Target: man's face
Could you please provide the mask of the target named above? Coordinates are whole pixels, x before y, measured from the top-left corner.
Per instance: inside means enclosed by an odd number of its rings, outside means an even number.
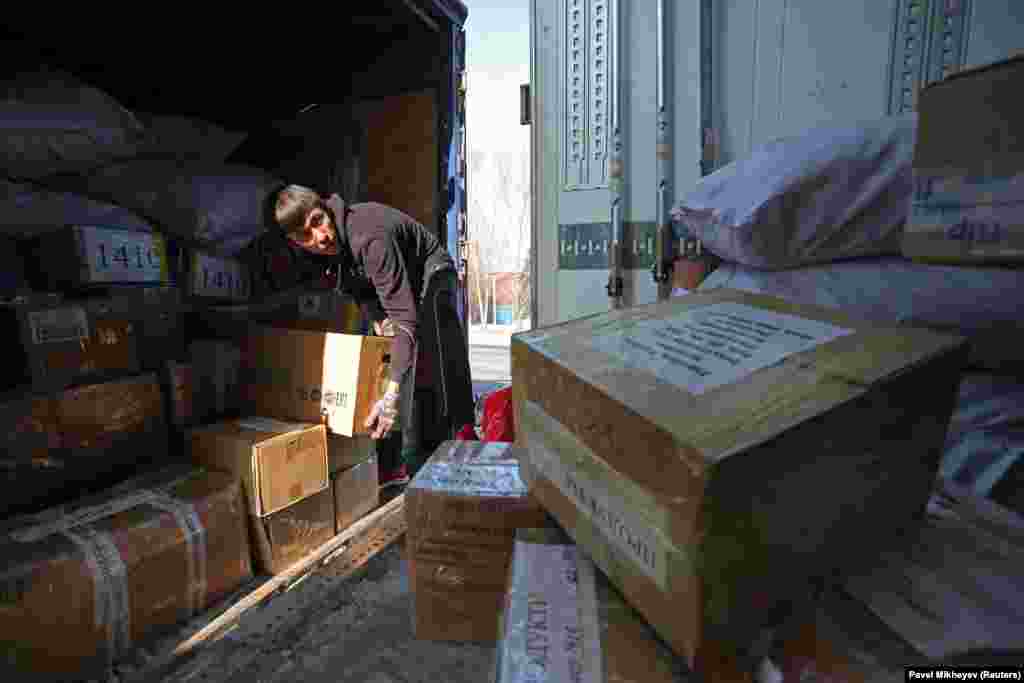
[[[321,255],[336,255],[340,252],[336,232],[330,213],[322,208],[313,208],[306,217],[303,234],[291,236],[292,242],[301,248],[311,253]]]

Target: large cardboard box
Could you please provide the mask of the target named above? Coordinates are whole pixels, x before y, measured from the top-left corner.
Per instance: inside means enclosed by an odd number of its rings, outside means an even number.
[[[303,499],[264,517],[249,516],[250,527],[256,552],[257,566],[262,573],[274,575],[285,571],[332,538],[335,532],[334,496],[330,488]]]
[[[515,529],[523,527],[543,527],[550,523],[545,511],[529,495],[519,473],[519,453],[511,444],[454,441],[442,444],[406,488],[405,499],[407,530],[406,546],[411,586],[414,596],[414,627],[417,638],[439,640],[492,642],[496,641]]]
[[[363,422],[386,388],[391,347],[391,339],[256,326],[245,339],[243,385],[246,404],[251,412],[310,422],[324,422],[330,431],[346,436],[369,433]]]
[[[196,428],[189,435],[190,455],[195,463],[214,469],[229,472],[240,478],[250,514],[259,517],[270,515],[329,488],[326,434],[323,425],[287,423],[268,418],[249,417]]]
[[[30,681],[77,680],[104,675],[104,668],[145,637],[196,615],[226,596],[253,575],[240,488],[235,477],[185,466],[176,466],[136,479],[96,496],[34,516],[6,522],[0,532],[0,665],[7,680]]]
[[[514,335],[511,350],[518,441],[525,450],[523,473],[535,495],[678,653],[692,660],[703,639],[739,648],[750,642],[791,596],[804,592],[808,578],[850,569],[876,553],[923,512],[937,468],[967,349],[961,338],[907,327],[886,328],[856,321],[834,310],[793,304],[771,297],[720,289]]]
[[[184,360],[187,356],[184,320],[185,307],[179,290],[175,287],[146,287],[142,288],[121,288],[113,291],[108,298],[98,299],[91,304],[99,314],[123,316],[134,325],[139,351],[139,362],[143,371],[160,371],[166,362]]]
[[[593,683],[671,683],[692,679],[683,661],[676,657],[635,610],[630,607],[585,554],[557,529],[524,529],[517,532],[507,591],[501,638],[497,648],[495,683],[542,680],[548,683],[573,683],[583,680]]]
[[[918,109],[918,130],[914,156],[914,193],[903,242],[903,255],[919,261],[958,264],[989,263],[1019,263],[1024,261],[1024,104],[1018,95],[1024,83],[1024,57],[1020,57],[958,72],[921,90]]]
[[[6,347],[8,356],[1,372],[3,389],[29,386],[38,391],[58,391],[78,383],[93,382],[138,372],[141,368],[137,325],[127,314],[107,309],[105,299],[37,305],[33,303],[0,307],[0,330],[8,341]]]
[[[372,455],[362,462],[345,469],[333,471],[331,475],[335,515],[335,533],[340,533],[375,509],[379,503],[379,482],[378,461],[376,455]]]
[[[5,397],[0,403],[0,502],[0,515],[32,513],[79,495],[97,491],[134,476],[139,468],[166,464],[168,453],[168,431],[160,387],[154,375],[145,375],[106,383],[79,387],[54,394],[27,394]]]

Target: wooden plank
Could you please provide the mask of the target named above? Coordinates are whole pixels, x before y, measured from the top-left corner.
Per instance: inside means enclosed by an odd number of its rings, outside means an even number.
[[[404,533],[404,495],[400,495],[357,522],[308,555],[300,562],[256,587],[188,637],[152,658],[139,670],[122,681],[146,681],[157,680],[186,659],[197,654],[203,648],[217,641],[219,637],[236,625],[249,612],[265,605],[313,572],[337,558],[345,556],[352,546],[368,546],[359,555],[357,562],[346,562],[344,570],[346,576],[353,574],[377,554],[385,549]],[[365,537],[370,537],[370,543],[362,543]]]

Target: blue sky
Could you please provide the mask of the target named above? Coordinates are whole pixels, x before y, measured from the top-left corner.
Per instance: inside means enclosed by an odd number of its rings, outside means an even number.
[[[470,67],[498,73],[529,63],[529,0],[468,0],[469,16],[466,26],[467,38],[467,60]]]
[[[519,125],[519,85],[529,81],[529,0],[464,0],[469,10],[466,26],[467,104],[469,144],[471,148],[522,153],[528,153],[529,128]]]

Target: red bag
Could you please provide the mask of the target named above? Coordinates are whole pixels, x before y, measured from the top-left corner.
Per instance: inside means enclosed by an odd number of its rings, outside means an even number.
[[[477,441],[479,440],[477,436],[473,425],[467,424],[456,434],[455,439],[458,440]]]
[[[515,442],[514,411],[512,402],[511,387],[507,387],[489,395],[484,401],[484,414],[481,427],[482,441],[487,442]]]

